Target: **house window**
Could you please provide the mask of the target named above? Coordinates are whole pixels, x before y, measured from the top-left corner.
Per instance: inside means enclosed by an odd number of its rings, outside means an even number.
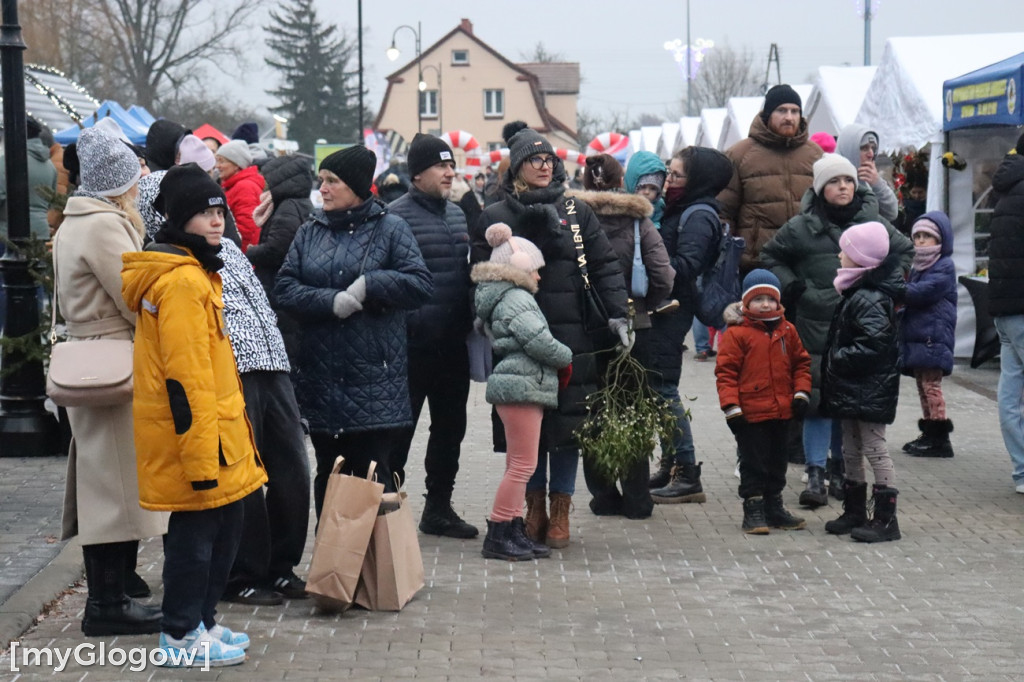
[[[499,118],[504,116],[504,90],[484,90],[484,113],[485,117]]]
[[[451,64],[454,66],[469,66],[469,57],[468,50],[460,49],[452,50],[452,55]]]
[[[438,90],[427,90],[420,93],[419,98],[420,118],[436,118],[438,114],[437,108],[438,100]]]
[[[505,147],[506,145],[504,141],[500,141],[496,142],[488,142],[487,147],[489,152],[497,151]]]

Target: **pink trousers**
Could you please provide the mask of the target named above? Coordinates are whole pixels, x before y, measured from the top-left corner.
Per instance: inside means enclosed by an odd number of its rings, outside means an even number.
[[[916,381],[924,419],[929,420],[946,420],[945,402],[941,386],[943,375],[942,369],[915,369],[914,374]]]
[[[508,521],[522,516],[527,482],[536,470],[543,410],[542,406],[530,404],[508,404],[495,406],[505,430],[507,444],[506,451],[506,469],[501,482],[498,487],[490,517],[492,521],[499,522]]]

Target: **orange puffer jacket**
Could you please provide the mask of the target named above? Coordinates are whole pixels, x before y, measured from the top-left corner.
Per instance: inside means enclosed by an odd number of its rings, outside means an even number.
[[[141,507],[159,511],[192,511],[220,507],[245,497],[268,480],[255,448],[251,426],[246,416],[241,385],[224,322],[220,275],[206,272],[188,250],[166,245],[151,245],[150,250],[123,254],[122,291],[127,307],[138,315],[134,349],[134,388],[133,411]]]
[[[810,357],[804,348],[794,326],[783,318],[772,330],[763,322],[744,317],[742,322],[728,327],[721,338],[715,373],[721,409],[739,405],[747,422],[790,419],[792,415],[791,404],[798,391],[809,395],[811,388]]]

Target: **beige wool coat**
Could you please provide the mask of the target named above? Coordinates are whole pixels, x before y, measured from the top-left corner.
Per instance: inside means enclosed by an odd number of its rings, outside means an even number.
[[[168,514],[144,510],[140,507],[133,428],[132,408],[130,404],[105,407],[67,407],[73,439],[69,454],[64,502],[63,539],[78,535],[84,545],[134,540],[165,534]],[[53,255],[57,275],[55,286],[58,307],[67,324],[69,341],[100,338],[131,339],[134,331],[135,316],[124,303],[121,292],[122,252],[142,250],[142,234],[133,227],[127,215],[108,202],[93,198],[74,196],[68,200],[63,221],[55,239]]]

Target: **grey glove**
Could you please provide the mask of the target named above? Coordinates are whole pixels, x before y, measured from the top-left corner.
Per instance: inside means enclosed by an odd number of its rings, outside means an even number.
[[[629,328],[629,324],[625,318],[611,318],[608,322],[608,326],[611,332],[615,334],[619,337],[620,345],[625,352],[631,350],[635,340],[635,336]]]
[[[351,294],[346,291],[337,292],[333,300],[333,312],[339,319],[346,319],[354,313],[362,310],[362,304]]]
[[[346,290],[359,304],[365,302],[366,294],[366,280],[364,275],[360,275]]]

